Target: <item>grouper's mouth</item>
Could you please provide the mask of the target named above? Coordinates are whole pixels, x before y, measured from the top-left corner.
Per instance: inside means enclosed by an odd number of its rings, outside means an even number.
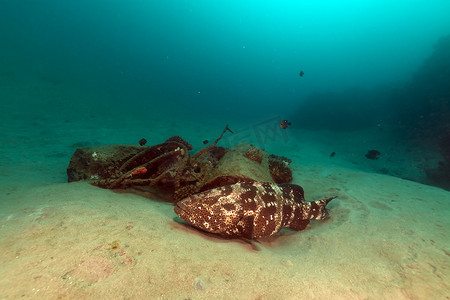
[[[183,213],[184,213],[183,209],[179,208],[181,207],[176,206],[175,205],[174,210],[177,215],[179,215]]]
[[[174,206],[174,210],[177,215],[181,218],[186,221],[186,219],[185,219],[188,215],[188,213],[186,211],[186,207],[183,203],[179,202]]]

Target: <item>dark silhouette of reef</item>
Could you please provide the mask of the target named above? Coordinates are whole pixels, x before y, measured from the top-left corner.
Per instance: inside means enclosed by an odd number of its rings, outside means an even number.
[[[443,135],[450,130],[450,34],[440,38],[434,46],[434,52],[422,65],[413,76],[409,83],[396,96],[396,110],[398,113],[395,118],[403,134],[410,138],[430,138],[438,142]]]
[[[384,87],[380,87],[370,90],[354,87],[341,92],[327,92],[313,93],[300,103],[297,110],[288,118],[298,127],[314,130],[346,131],[363,129],[368,127],[375,126],[382,119],[386,117],[386,112],[391,110],[386,108],[389,106],[390,101],[385,101],[390,94],[390,88]]]
[[[340,92],[323,92],[312,94],[306,99],[301,101],[297,110],[289,119],[299,127],[314,130],[347,131],[378,127],[382,132],[386,126],[390,129],[390,134],[396,135],[399,140],[410,147],[423,147],[427,152],[431,146],[439,149],[443,158],[435,169],[424,167],[424,171],[428,178],[426,183],[450,189],[450,161],[448,157],[450,152],[450,34],[438,39],[433,47],[434,51],[422,64],[406,83],[387,86],[378,87],[371,90],[355,88]]]
[[[439,145],[441,153],[443,160],[438,162],[438,167],[430,169],[426,169],[425,172],[429,180],[429,184],[438,186],[448,190],[450,190],[450,130],[440,139]]]
[[[302,100],[297,109],[289,119],[299,127],[314,130],[357,130],[375,126],[382,120],[397,128],[399,135],[411,140],[419,138],[432,138],[437,143],[439,136],[450,130],[450,34],[439,39],[434,46],[434,51],[430,57],[424,61],[420,67],[404,85],[400,84],[376,87],[372,89],[364,89],[355,87],[341,92],[324,92],[314,93]]]
[[[434,52],[423,64],[413,76],[410,82],[398,96],[397,109],[398,113],[395,119],[399,129],[399,134],[407,139],[417,144],[428,145],[436,145],[439,149],[443,159],[441,160],[436,168],[424,170],[429,181],[428,184],[435,185],[450,190],[450,34],[440,38],[434,46]]]

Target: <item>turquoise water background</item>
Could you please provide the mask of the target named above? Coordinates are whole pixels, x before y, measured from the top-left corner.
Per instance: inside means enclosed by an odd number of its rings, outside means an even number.
[[[131,123],[154,134],[166,135],[157,128],[172,128],[176,135],[193,130],[186,121],[194,121],[209,127],[213,122],[248,127],[269,120],[287,119],[292,123],[291,134],[298,135],[294,130],[317,130],[349,132],[366,129],[367,138],[372,138],[375,131],[394,142],[400,140],[403,145],[408,144],[434,158],[427,165],[436,167],[442,142],[450,130],[450,35],[449,1],[441,1],[149,1],[5,1],[0,3],[0,83],[3,120],[14,119],[13,123],[7,121],[13,141],[11,145],[26,145],[15,138],[22,128],[42,128],[38,136],[35,132],[24,134],[42,142],[42,137],[58,130],[62,136],[70,128],[89,134],[84,128],[118,128],[135,132]],[[98,137],[98,132],[89,138],[92,144],[127,142],[146,136],[143,129],[126,141],[115,138],[117,131],[107,139]],[[71,144],[83,142],[82,136]],[[213,132],[220,132],[222,126],[217,126]],[[404,153],[405,149],[396,149],[397,153]]]
[[[257,108],[260,112],[271,114],[275,111],[284,114],[315,92],[338,92],[353,88],[374,88],[381,85],[406,82],[432,52],[432,46],[440,37],[450,33],[450,3],[446,1],[209,1],[5,1],[0,4],[1,49],[3,69],[24,70],[53,82],[70,84],[85,88],[95,88],[125,94],[136,101],[157,97],[171,98],[172,104],[189,102],[192,108],[239,106],[242,112],[239,117],[251,115],[250,110]],[[301,79],[298,74],[302,70],[306,73]]]

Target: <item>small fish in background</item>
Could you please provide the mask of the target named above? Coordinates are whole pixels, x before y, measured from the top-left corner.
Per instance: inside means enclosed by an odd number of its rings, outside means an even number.
[[[139,145],[142,146],[144,146],[147,142],[148,141],[144,138],[143,138],[139,141]]]
[[[383,131],[383,128],[381,123],[379,123],[378,122],[377,127],[379,130],[379,131]]]
[[[210,142],[207,140],[205,140],[204,139],[203,144],[208,144]]]
[[[300,77],[303,77],[304,76],[304,72],[301,70],[299,74]]]
[[[291,125],[291,122],[287,121],[288,120],[283,120],[280,124],[280,128],[282,129],[286,129],[287,127]]]
[[[364,156],[369,159],[376,160],[378,159],[380,154],[382,154],[379,151],[375,150],[369,150],[367,154]]]
[[[333,151],[330,155],[331,158],[335,156],[336,153],[334,152]]]

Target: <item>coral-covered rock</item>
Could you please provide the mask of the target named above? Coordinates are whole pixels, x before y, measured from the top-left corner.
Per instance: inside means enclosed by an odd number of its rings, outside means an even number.
[[[67,168],[68,182],[84,180],[94,180],[105,179],[115,177],[119,174],[118,170],[126,161],[141,151],[142,151],[142,147],[130,145],[107,145],[103,146],[99,146],[80,148],[76,150],[71,159]]]
[[[267,182],[273,182],[269,171],[268,162],[269,154],[265,151],[258,148],[263,155],[261,163],[251,160],[243,155],[255,147],[245,142],[243,142],[228,150],[217,166],[205,180],[207,183],[212,181],[219,177],[229,176],[246,178],[250,178],[256,181]]]
[[[165,143],[152,146],[116,145],[100,146],[89,147],[77,149],[73,155],[67,169],[68,181],[88,180],[95,185],[108,188],[114,188],[125,187],[133,185],[157,185],[170,189],[174,187],[178,165],[186,160],[188,154],[186,150],[182,149],[178,143],[166,142]],[[145,168],[145,172],[141,171]]]
[[[251,184],[255,182],[257,182],[253,179],[248,177],[243,176],[231,175],[227,175],[223,176],[220,176],[207,183],[201,187],[200,192],[207,190],[212,189],[223,186],[230,185],[238,183],[246,183]]]
[[[77,149],[70,162],[67,171],[69,181],[86,180],[97,186],[112,189],[139,186],[151,187],[166,191],[172,194],[175,201],[179,200],[201,191],[238,183],[266,182],[287,183],[292,180],[292,173],[286,165],[291,161],[287,158],[271,155],[265,151],[247,143],[242,143],[230,149],[211,145],[200,150],[191,156],[188,151],[188,146],[179,137],[174,137],[161,144],[150,146],[137,146],[117,145],[90,147]]]
[[[264,157],[264,154],[261,149],[252,145],[243,155],[243,156],[260,164],[261,164],[262,161]]]
[[[270,173],[275,183],[287,183],[292,181],[292,172],[288,166],[292,161],[288,158],[280,156],[272,155],[270,155],[269,160],[269,167]]]
[[[172,136],[172,137],[166,140],[165,142],[171,142],[171,141],[179,143],[185,146],[189,151],[193,149],[193,146],[185,140],[179,136]]]
[[[173,198],[174,202],[176,202],[187,197],[192,195],[198,192],[199,188],[198,187],[195,183],[191,183],[193,184],[186,185],[179,188],[175,190],[173,194]]]

